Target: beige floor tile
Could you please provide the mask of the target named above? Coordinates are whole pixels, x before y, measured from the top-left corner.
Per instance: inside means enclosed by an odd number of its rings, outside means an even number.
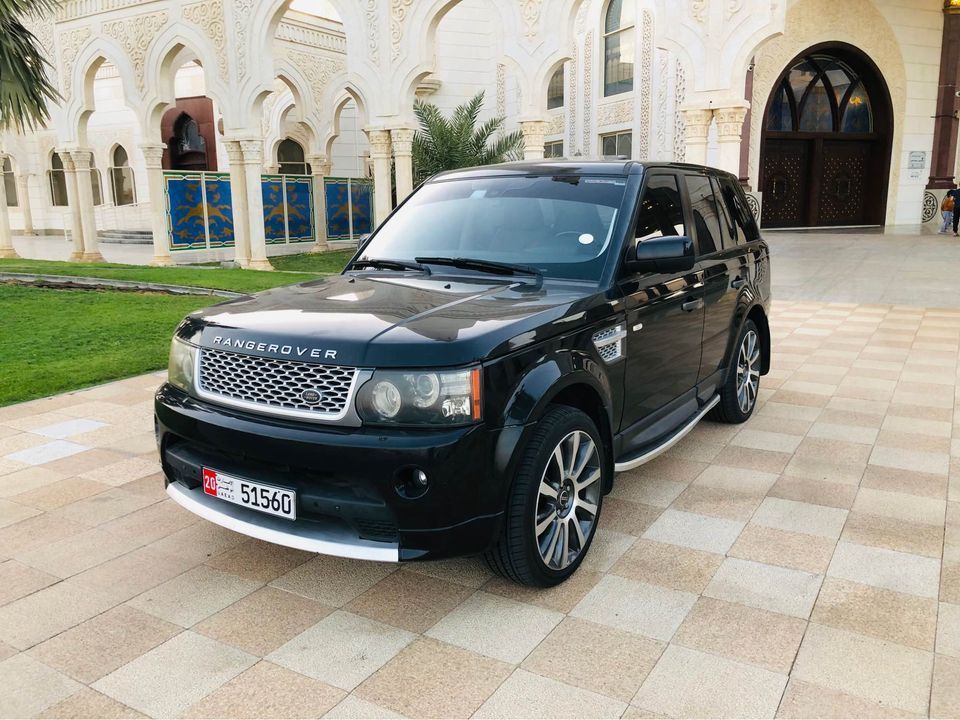
[[[662,641],[669,641],[695,603],[697,596],[692,593],[677,591],[609,574],[601,580],[574,609],[569,615]]]
[[[945,655],[956,658],[960,658],[960,605],[950,603],[940,602],[937,624],[936,649],[937,654]]]
[[[696,484],[691,484],[684,491],[671,505],[671,509],[686,512],[744,522],[748,521],[760,503],[761,499],[758,495],[748,494]]]
[[[715,554],[648,540],[640,539],[624,554],[611,570],[613,574],[640,581],[652,585],[658,585],[676,590],[699,594],[704,590],[723,560],[722,556]]]
[[[940,590],[939,596],[941,601],[956,604],[960,604],[960,562],[944,562],[942,566]]]
[[[199,518],[170,500],[163,500],[103,524],[98,528],[123,539],[136,539],[145,544],[154,542],[171,534],[200,522]]]
[[[790,500],[769,497],[764,500],[751,519],[752,524],[785,531],[816,536],[834,540],[839,537],[847,515],[846,510]]]
[[[836,542],[823,538],[748,524],[728,553],[731,557],[800,570],[815,574],[825,573],[833,553]]]
[[[86,621],[32,648],[29,654],[49,666],[85,684],[89,684],[145,653],[181,632],[179,627],[127,606],[118,606]]]
[[[265,586],[194,626],[194,631],[216,640],[233,646],[253,655],[263,657],[314,625],[329,614],[332,609],[308,598]]]
[[[8,560],[0,563],[0,606],[26,596],[51,585],[59,580],[59,578],[13,560]]]
[[[430,638],[420,638],[409,645],[361,684],[354,692],[358,697],[397,711],[408,717],[470,717],[509,675],[513,668],[509,665]]]
[[[17,495],[13,498],[16,502],[45,511],[55,510],[97,494],[107,490],[109,486],[79,478],[75,477],[57,481]]]
[[[688,483],[668,480],[640,477],[636,471],[619,474],[615,479],[611,495],[613,497],[656,508],[666,508],[682,493]]]
[[[64,475],[75,476],[92,469],[125,459],[125,454],[99,448],[94,448],[60,460],[45,464],[44,468]]]
[[[849,514],[841,538],[845,542],[884,548],[938,559],[942,554],[943,537],[943,527],[911,522],[891,518],[854,512]]]
[[[794,456],[782,471],[785,476],[832,483],[850,485],[856,487],[860,481],[866,466],[865,464],[855,464],[838,462],[828,458],[821,458],[809,456]]]
[[[755,412],[746,427],[752,430],[802,437],[807,434],[813,424],[810,420],[768,416],[760,412]]]
[[[151,504],[150,500],[142,495],[130,492],[122,488],[111,488],[103,492],[91,496],[60,508],[53,513],[59,516],[91,526],[96,526],[126,516]]]
[[[416,573],[400,571],[392,573],[346,605],[345,609],[356,614],[416,633],[425,632],[471,594],[471,590],[461,585]]]
[[[350,694],[335,707],[323,716],[325,719],[338,720],[371,720],[377,718],[389,719],[394,718],[402,718],[403,716],[391,710],[362,699],[353,694]]]
[[[68,718],[81,718],[93,720],[142,718],[146,716],[111,698],[89,688],[83,688],[78,692],[59,702],[49,707],[36,717],[60,720]]]
[[[744,527],[744,522],[704,516],[697,514],[678,511],[671,508],[665,511],[641,537],[646,539],[688,547],[694,549],[722,554],[728,551]]]
[[[308,597],[333,607],[342,607],[396,570],[396,565],[370,562],[320,555],[288,572],[271,582],[272,586]]]
[[[344,691],[265,661],[261,661],[215,690],[186,711],[182,717],[195,718],[306,718],[318,717],[332,708],[346,696]]]
[[[858,442],[849,442],[839,439],[807,436],[796,450],[797,456],[818,459],[828,458],[833,462],[852,465],[866,464],[870,455],[870,445],[865,445]]]
[[[177,717],[188,708],[254,664],[257,659],[241,651],[187,630],[97,681],[93,686],[94,689],[145,714],[155,717]]]
[[[638,537],[658,518],[663,509],[630,501],[611,495],[604,498],[601,516],[601,526],[605,529]]]
[[[820,414],[817,421],[819,423],[832,425],[871,429],[878,432],[885,418],[884,412],[860,412],[855,410],[827,407]],[[837,437],[842,440],[855,441],[851,438]]]
[[[339,610],[327,616],[271,653],[266,659],[274,663],[344,690],[351,690],[390,660],[416,638],[414,634]]]
[[[32,507],[5,500],[0,500],[0,529],[15,524],[32,517],[39,515],[40,511]]]
[[[820,394],[806,393],[789,390],[779,389],[771,396],[771,400],[778,403],[798,405],[802,406],[820,408],[824,407],[828,401],[828,396]]]
[[[822,576],[802,571],[733,558],[727,558],[703,593],[707,596],[804,619],[808,617],[817,595]]]
[[[11,718],[23,718],[33,716],[68,697],[81,689],[82,685],[23,653],[0,662],[0,687],[5,688],[0,694],[0,717]]]
[[[157,458],[132,457],[113,463],[89,470],[81,474],[82,477],[108,485],[121,486],[131,481],[160,472],[160,464]]]
[[[673,643],[693,649],[724,656],[764,668],[771,671],[785,674],[789,672],[807,624],[802,619],[701,596],[673,638]]]
[[[265,583],[269,582],[314,558],[316,554],[254,539],[251,539],[210,559],[205,564],[211,567],[243,577]]]
[[[256,590],[260,583],[200,565],[130,599],[129,605],[160,618],[187,628],[216,613]]]
[[[405,568],[415,572],[464,585],[468,587],[479,588],[491,578],[493,574],[482,559],[477,557],[464,558],[418,563],[413,563]],[[590,554],[596,550],[596,536]]]
[[[513,600],[566,614],[570,612],[597,583],[604,576],[600,573],[588,570],[581,566],[572,577],[560,584],[551,588],[536,588],[520,584],[498,576],[493,577],[481,587],[486,592]]]
[[[916,450],[905,450],[901,448],[875,446],[870,456],[869,464],[899,469],[946,475],[948,471],[949,461],[949,452],[933,453]]]
[[[940,561],[934,559],[885,549],[840,542],[837,546],[827,574],[834,577],[895,591],[930,598],[936,598],[939,590]]]
[[[737,446],[728,446],[716,457],[714,462],[725,466],[778,474],[782,472],[791,458],[790,453],[761,450]]]
[[[148,545],[151,549],[195,563],[203,562],[214,556],[248,540],[247,536],[232,531],[210,522],[197,522]],[[136,492],[129,485],[123,489],[129,492]]]
[[[67,578],[131,551],[140,545],[137,540],[121,540],[98,529],[89,529],[82,532],[52,543],[17,553],[15,557],[23,563],[61,578]]]
[[[524,668],[540,675],[627,702],[632,698],[664,649],[663,643],[610,627],[574,618],[567,618],[523,661]],[[575,662],[558,662],[558,658],[576,658]]]
[[[16,499],[16,497],[39,489],[64,479],[65,475],[49,470],[45,467],[28,467],[4,475],[0,485],[0,498],[11,499],[21,504],[31,504],[24,503],[23,499]]]
[[[930,716],[934,718],[955,718],[960,717],[960,660],[948,656],[936,655],[935,662],[930,707]]]
[[[518,668],[492,695],[472,717],[477,718],[619,718],[627,707],[625,703],[548,678]]]
[[[878,447],[902,449],[909,451],[919,451],[934,454],[950,455],[950,439],[914,433],[908,433],[884,429],[880,432],[876,443]]]
[[[945,506],[943,500],[902,493],[865,488],[860,489],[852,509],[855,512],[875,515],[913,522],[942,526]]]
[[[803,439],[802,434],[792,435],[781,432],[771,432],[753,429],[749,425],[742,430],[730,441],[730,445],[760,450],[773,451],[783,453],[794,453]]]
[[[871,586],[827,577],[824,582],[810,620],[821,624],[867,635],[923,650],[933,650],[937,623],[937,600],[892,591]]]
[[[876,428],[859,426],[847,424],[818,421],[814,423],[808,432],[806,436],[812,438],[831,439],[858,444],[872,445],[876,440],[878,433]]]
[[[938,499],[946,499],[947,479],[944,475],[916,472],[870,464],[865,471],[861,483],[861,487],[920,496]]]
[[[804,720],[808,718],[826,718],[836,720],[846,720],[850,718],[859,718],[863,719],[917,717],[921,716],[824,687],[792,678],[788,683],[777,714],[777,718]]]
[[[857,492],[857,487],[853,485],[782,475],[770,490],[769,496],[784,499],[847,510],[853,506]]]
[[[601,527],[596,530],[589,551],[582,561],[580,569],[595,573],[606,573],[637,540],[634,536],[605,529]]]
[[[777,474],[718,465],[711,465],[698,476],[691,487],[705,486],[728,492],[762,496],[766,494],[777,480]]]
[[[113,605],[111,599],[68,580],[50,586],[0,607],[0,640],[20,650],[25,650],[106,610]]]
[[[693,462],[663,455],[656,458],[634,470],[618,475],[617,480],[629,478],[635,478],[645,483],[653,481],[662,481],[677,482],[686,485],[693,481],[708,465],[704,462]],[[702,437],[711,438],[711,434],[707,432]],[[726,434],[729,428],[724,428],[722,432]]]
[[[926,712],[929,699],[933,661],[932,653],[846,631],[811,623],[804,638],[794,666],[793,677],[875,702],[922,714]]]
[[[73,576],[72,581],[79,586],[90,589],[110,599],[115,605],[124,602],[181,574],[192,567],[192,563],[156,552],[148,548],[140,548],[103,563]]]
[[[713,717],[733,717],[756,718],[773,716],[787,680],[786,675],[776,673],[751,665],[671,644],[665,652],[633,700],[634,705],[674,717],[704,718]]]

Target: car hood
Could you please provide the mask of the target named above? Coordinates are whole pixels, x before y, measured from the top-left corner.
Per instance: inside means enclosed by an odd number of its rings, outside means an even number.
[[[603,304],[595,287],[545,280],[540,286],[525,278],[445,276],[382,272],[377,274],[341,275],[246,296],[189,315],[178,331],[179,336],[203,347],[216,347],[269,357],[281,357],[309,362],[370,367],[453,366],[480,361],[544,339],[572,327],[570,320],[582,321],[587,307]]]

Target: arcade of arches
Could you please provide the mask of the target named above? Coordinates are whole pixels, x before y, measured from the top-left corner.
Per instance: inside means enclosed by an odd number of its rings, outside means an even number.
[[[506,129],[522,131],[525,157],[586,157],[628,153],[632,158],[712,164],[739,175],[765,228],[913,224],[927,220],[957,175],[960,8],[946,0],[738,0],[713,13],[712,4],[651,0],[292,0],[64,0],[51,18],[30,23],[51,64],[50,74],[62,96],[47,127],[27,134],[0,133],[0,257],[15,255],[12,237],[23,234],[66,234],[76,260],[98,259],[101,239],[131,230],[152,237],[155,264],[217,259],[268,270],[270,254],[303,250],[265,229],[266,183],[298,194],[312,218],[299,237],[322,248],[345,237],[328,230],[327,188],[334,181],[372,186],[372,220],[379,223],[412,189],[413,99],[425,98],[446,113],[481,90],[486,94],[482,120],[502,114]],[[204,223],[205,246],[177,246],[173,239],[169,185],[171,176],[209,178],[230,208],[230,242],[218,242],[219,225]]]

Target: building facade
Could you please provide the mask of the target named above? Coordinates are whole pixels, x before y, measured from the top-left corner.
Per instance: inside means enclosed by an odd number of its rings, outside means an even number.
[[[503,115],[508,130],[522,130],[526,157],[623,155],[639,159],[703,162],[735,172],[750,191],[764,227],[916,224],[924,221],[956,174],[959,14],[952,0],[568,0],[65,0],[54,16],[30,25],[51,62],[50,72],[63,96],[46,128],[26,134],[0,134],[5,202],[0,197],[0,254],[11,254],[10,233],[62,233],[70,237],[76,259],[97,259],[100,240],[113,234],[148,237],[158,265],[191,258],[191,252],[171,253],[171,201],[165,178],[172,172],[215,173],[230,198],[233,242],[219,256],[256,269],[270,266],[266,255],[291,249],[265,239],[262,176],[279,174],[312,177],[315,217],[325,217],[324,177],[372,178],[374,220],[381,221],[412,189],[413,99],[423,97],[447,112],[480,91],[485,92],[484,118]],[[315,223],[316,242],[325,244],[324,222]]]

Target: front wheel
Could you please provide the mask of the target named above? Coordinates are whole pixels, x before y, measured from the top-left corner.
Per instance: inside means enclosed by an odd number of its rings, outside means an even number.
[[[759,332],[755,323],[748,319],[742,327],[736,346],[737,350],[720,392],[720,400],[712,415],[714,419],[728,423],[743,423],[752,415],[758,396],[762,362]]]
[[[599,519],[607,463],[603,462],[603,445],[598,431],[591,418],[581,411],[565,406],[554,406],[547,411],[522,453],[508,502],[503,529],[495,545],[484,554],[487,564],[498,574],[524,584],[548,588],[561,583],[576,571],[590,547]]]

